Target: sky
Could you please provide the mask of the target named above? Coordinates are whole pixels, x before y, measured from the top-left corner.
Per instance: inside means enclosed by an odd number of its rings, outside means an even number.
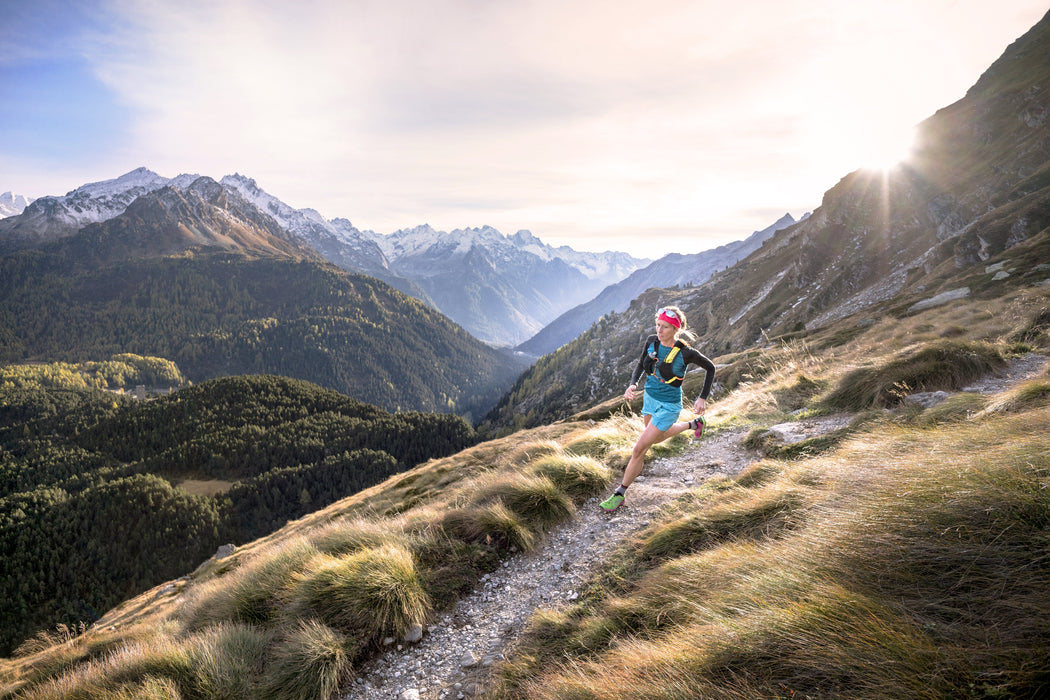
[[[1050,9],[1045,0],[882,0],[878,3],[817,0],[129,0],[0,0],[0,190],[31,197],[64,194],[85,183],[111,179],[143,165],[165,177],[191,172],[216,178],[239,172],[285,203],[384,234],[426,223],[442,231],[490,225],[507,235],[526,228],[548,244],[590,251],[618,250],[654,260],[670,252],[695,253],[746,237],[789,212],[797,218],[819,206],[823,193],[852,170],[890,163],[906,154],[915,124],[961,98],[986,68]]]

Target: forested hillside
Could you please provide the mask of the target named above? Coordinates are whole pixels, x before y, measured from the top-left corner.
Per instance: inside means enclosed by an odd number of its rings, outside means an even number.
[[[114,604],[157,583],[188,573],[222,544],[246,542],[266,534],[288,522],[430,458],[453,453],[477,441],[470,425],[457,416],[409,412],[393,414],[306,382],[271,376],[246,376],[209,381],[145,403],[94,388],[70,387],[69,370],[54,364],[48,368],[6,369],[0,380],[0,653],[7,654],[24,638],[55,623],[93,619]],[[177,486],[188,478],[219,483],[220,491],[212,496],[194,495]]]
[[[48,252],[30,249],[0,259],[0,362],[77,361],[128,352],[172,359],[192,381],[256,372],[304,379],[389,410],[426,410],[478,416],[494,404],[523,366],[508,354],[483,345],[442,315],[374,278],[346,273],[331,265],[289,258],[261,258],[232,253],[193,252],[177,257],[128,260],[96,267],[55,248]]]

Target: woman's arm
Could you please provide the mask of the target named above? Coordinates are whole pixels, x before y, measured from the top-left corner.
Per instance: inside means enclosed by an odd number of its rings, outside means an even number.
[[[698,365],[705,370],[705,382],[697,401],[703,400],[705,404],[713,385],[715,371],[715,367],[712,361],[694,348],[690,347],[686,347],[682,352],[683,360],[688,364],[693,364]]]
[[[624,395],[626,399],[630,401],[634,399],[634,394],[637,389],[639,381],[644,373],[646,361],[648,358],[648,349],[653,342],[658,342],[658,336],[649,336],[644,343],[643,347],[629,385]]]

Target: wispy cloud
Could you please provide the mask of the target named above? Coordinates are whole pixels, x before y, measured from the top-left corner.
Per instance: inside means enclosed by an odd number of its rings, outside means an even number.
[[[667,237],[669,249],[684,230],[698,232],[681,242],[699,251],[768,226],[754,211],[802,212],[817,205],[823,192],[867,156],[862,147],[907,128],[960,96],[986,66],[1046,11],[1035,0],[888,0],[874,8],[835,0],[664,0],[574,0],[316,0],[290,4],[281,0],[98,0],[92,4],[47,2],[15,23],[30,32],[0,29],[0,61],[7,78],[13,61],[61,53],[59,38],[75,38],[75,59],[86,63],[108,100],[84,95],[82,110],[97,109],[122,135],[67,167],[79,173],[90,164],[96,181],[143,164],[163,174],[243,172],[295,207],[309,206],[382,232],[426,221],[442,229],[491,224],[507,232],[526,227],[552,243],[585,246]],[[44,30],[62,5],[76,7],[77,22],[63,22],[57,37]],[[16,162],[27,181],[37,181],[32,158],[23,151]]]

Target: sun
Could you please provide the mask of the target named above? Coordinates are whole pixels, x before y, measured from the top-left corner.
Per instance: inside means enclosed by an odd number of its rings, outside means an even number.
[[[911,159],[917,136],[917,124],[888,108],[878,111],[857,107],[845,113],[841,110],[828,110],[811,120],[808,142],[808,152],[813,159],[821,164],[822,169],[841,176],[856,170],[888,173]]]
[[[910,159],[915,145],[916,129],[914,125],[904,125],[887,120],[881,120],[872,124],[862,132],[854,135],[855,140],[855,151],[854,158],[861,169],[888,171],[892,170]]]

